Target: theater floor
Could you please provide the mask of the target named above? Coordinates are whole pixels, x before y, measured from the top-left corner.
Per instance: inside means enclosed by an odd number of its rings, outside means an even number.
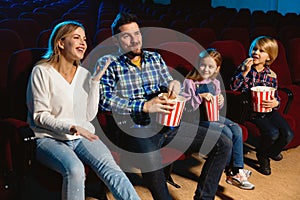
[[[246,168],[253,171],[250,181],[256,186],[254,190],[243,190],[234,186],[228,185],[225,181],[225,175],[223,174],[220,181],[218,191],[215,200],[264,200],[268,199],[279,200],[296,200],[300,199],[300,147],[290,149],[283,152],[284,159],[281,161],[271,161],[272,174],[268,176],[263,175],[256,171],[255,166],[255,151],[248,145],[249,152],[245,156]],[[168,184],[170,192],[174,200],[192,200],[195,188],[197,183],[196,181],[203,165],[204,160],[196,155],[193,155],[185,160],[175,162],[174,168],[172,176],[175,182],[179,184],[182,188],[176,188]],[[150,192],[143,185],[139,176],[131,177],[136,189],[142,200],[151,200],[152,198]],[[93,198],[86,198],[86,200],[97,200]],[[109,200],[113,200],[110,193],[109,195]]]

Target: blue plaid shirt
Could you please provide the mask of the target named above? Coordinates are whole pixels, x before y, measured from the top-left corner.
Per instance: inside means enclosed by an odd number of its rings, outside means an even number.
[[[263,70],[261,72],[257,72],[255,68],[252,67],[246,77],[243,76],[241,70],[240,71],[241,66],[239,66],[235,74],[231,79],[230,88],[234,91],[240,91],[244,93],[249,92],[252,87],[257,86],[267,86],[272,87],[277,89],[278,85],[278,82],[276,74],[267,66],[265,66]],[[276,89],[275,95],[276,99],[280,104],[280,98],[278,95],[278,91]]]
[[[143,51],[141,65],[141,70],[131,62],[127,56],[120,53],[113,55],[107,55],[99,59],[96,66],[104,66],[107,59],[110,57],[111,63],[100,81],[100,102],[99,106],[102,111],[115,111],[121,114],[128,114],[134,112],[142,112],[143,108],[145,102],[152,98],[154,94],[159,92],[162,87],[167,87],[169,83],[173,79],[169,72],[168,68],[160,55],[155,52]]]

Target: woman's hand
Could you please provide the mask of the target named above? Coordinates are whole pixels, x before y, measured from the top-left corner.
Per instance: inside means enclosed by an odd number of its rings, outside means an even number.
[[[105,64],[105,65],[101,71],[100,68],[101,70],[100,66],[97,66],[95,71],[94,72],[93,76],[92,77],[93,80],[96,81],[100,81],[100,80],[108,67],[110,64],[111,63],[110,58],[108,58]]]
[[[275,97],[271,96],[271,100],[264,100],[262,101],[262,105],[263,107],[268,109],[272,109],[278,106],[279,104],[279,103]]]
[[[73,126],[70,128],[70,132],[74,134],[75,135],[79,136],[80,135],[84,137],[90,141],[98,140],[99,138],[98,136],[81,127],[79,126]]]

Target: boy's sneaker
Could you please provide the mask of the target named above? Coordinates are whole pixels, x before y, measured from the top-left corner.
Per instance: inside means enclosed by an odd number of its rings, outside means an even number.
[[[226,181],[229,184],[234,185],[242,189],[249,190],[251,190],[255,188],[255,186],[247,180],[247,177],[244,171],[244,169],[240,169],[238,174],[237,174],[233,176],[227,176]]]

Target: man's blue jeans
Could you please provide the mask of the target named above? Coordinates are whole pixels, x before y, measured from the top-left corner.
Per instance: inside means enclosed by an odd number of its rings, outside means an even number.
[[[140,199],[126,175],[115,162],[109,150],[99,139],[92,142],[84,138],[68,141],[60,141],[50,138],[41,138],[37,140],[37,148],[36,152],[38,161],[53,170],[61,174],[63,178],[62,193],[62,200],[84,200],[85,198],[84,184],[85,180],[85,171],[83,163],[89,165],[103,181],[116,199],[123,200],[138,200]]]
[[[206,155],[207,159],[203,167],[202,172],[199,178],[198,185],[195,194],[195,199],[214,199],[220,178],[225,167],[228,155],[232,147],[232,142],[228,137],[215,131],[194,124],[182,122],[180,127],[165,127],[156,134],[150,137],[143,137],[143,135],[147,136],[153,134],[153,129],[146,126],[132,127],[127,132],[131,135],[121,133],[124,137],[122,146],[124,149],[138,153],[146,153],[155,151],[167,145],[176,138],[176,142],[171,146],[174,148],[183,146],[188,147],[185,151],[189,153],[193,153],[197,152],[202,155]],[[170,200],[172,199],[168,191],[166,183],[166,178],[163,171],[162,159],[158,154],[154,154],[146,157],[143,161],[134,158],[130,159],[126,158],[122,163],[126,162],[125,165],[150,166],[155,170],[142,173],[144,179],[148,185],[154,199],[157,200]]]

